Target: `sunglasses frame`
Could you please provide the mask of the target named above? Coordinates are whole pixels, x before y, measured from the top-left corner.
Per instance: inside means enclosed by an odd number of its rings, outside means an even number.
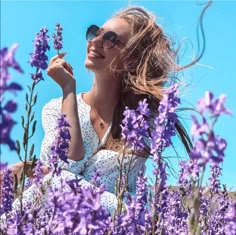
[[[112,31],[108,31],[103,33],[103,32],[100,31],[98,35],[96,34],[100,29],[101,28],[96,25],[92,25],[88,27],[86,33],[86,38],[89,42],[90,41],[97,37],[102,35],[102,47],[110,49],[114,47],[120,43],[120,44],[125,45],[119,38],[118,34]],[[108,47],[106,46],[104,47],[104,44],[107,39],[112,45],[113,46]],[[112,42],[111,37],[115,37],[115,41],[113,41]],[[91,37],[91,35],[93,36],[90,40],[89,38],[89,34]]]

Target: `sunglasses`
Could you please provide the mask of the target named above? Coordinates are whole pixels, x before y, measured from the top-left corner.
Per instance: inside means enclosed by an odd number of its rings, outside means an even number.
[[[112,48],[120,43],[120,44],[125,45],[122,41],[119,40],[119,37],[116,33],[112,31],[108,31],[104,33],[102,33],[100,28],[96,25],[90,25],[92,26],[88,27],[86,34],[86,38],[89,42],[90,41],[99,36],[103,34],[102,39],[102,47],[110,49],[111,48]]]

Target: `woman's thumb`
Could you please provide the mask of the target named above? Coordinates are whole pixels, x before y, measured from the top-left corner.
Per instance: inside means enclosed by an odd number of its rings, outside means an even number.
[[[68,52],[62,52],[64,53],[60,53],[59,52],[58,57],[62,59],[67,53]]]

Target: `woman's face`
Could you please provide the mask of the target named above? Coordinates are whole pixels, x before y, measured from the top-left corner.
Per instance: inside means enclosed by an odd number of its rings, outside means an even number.
[[[87,47],[87,53],[85,63],[86,68],[87,68],[95,73],[102,73],[109,76],[113,74],[110,68],[119,67],[120,69],[122,63],[119,58],[120,52],[124,47],[128,40],[130,35],[129,24],[124,20],[120,18],[112,18],[106,22],[102,26],[98,31],[93,39],[89,40]],[[103,34],[110,31],[116,33],[118,37],[117,43],[111,48],[107,48],[107,44],[109,44],[109,39],[108,43],[103,43],[103,39],[108,40],[113,33],[106,34],[104,38]],[[112,67],[110,66],[112,61]]]

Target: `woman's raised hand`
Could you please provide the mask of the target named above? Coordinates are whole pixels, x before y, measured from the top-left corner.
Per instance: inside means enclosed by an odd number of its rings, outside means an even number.
[[[66,61],[63,59],[66,54],[67,53],[61,53],[51,58],[47,70],[47,74],[55,80],[60,86],[63,90],[69,88],[74,88],[75,86],[75,80],[73,76],[73,69],[71,65]]]

